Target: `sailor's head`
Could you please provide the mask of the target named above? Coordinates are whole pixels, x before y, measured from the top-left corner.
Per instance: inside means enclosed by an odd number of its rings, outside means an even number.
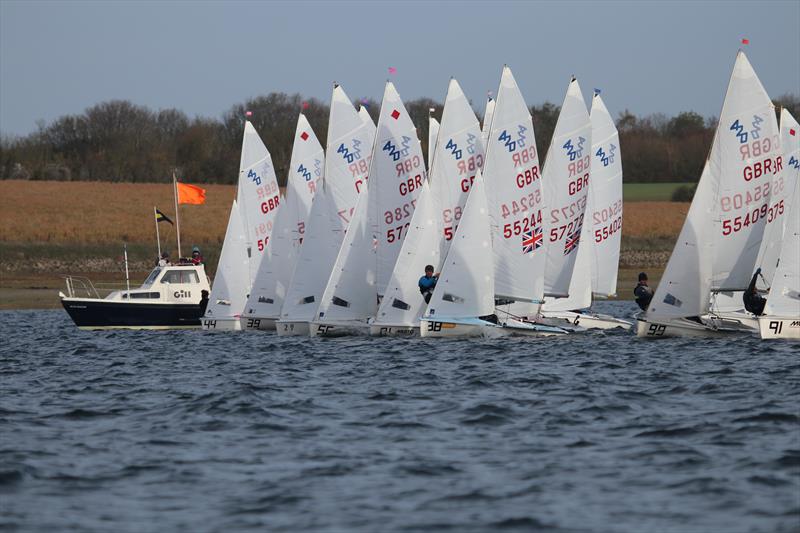
[[[169,258],[169,253],[165,251],[161,254],[161,256],[164,260],[165,259]]]
[[[648,281],[648,277],[646,273],[644,272],[640,272],[638,276],[638,277],[639,282],[646,281],[644,282]]]
[[[192,250],[192,256],[199,256],[200,254],[200,250],[198,246],[194,246]]]
[[[431,265],[426,265],[425,270],[425,275],[428,277],[432,276],[434,272],[434,267]]]

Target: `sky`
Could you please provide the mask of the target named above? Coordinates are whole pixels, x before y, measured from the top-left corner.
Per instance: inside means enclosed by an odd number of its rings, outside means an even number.
[[[771,97],[800,93],[800,1],[561,1],[521,2],[455,1],[322,2],[196,1],[35,1],[0,0],[0,135],[24,135],[65,114],[77,114],[98,103],[121,98],[152,109],[177,108],[192,116],[219,117],[235,104],[276,90],[329,101],[333,81],[339,81],[351,98],[370,97],[380,101],[385,80],[390,77],[405,101],[424,96],[443,102],[449,78],[456,77],[480,114],[488,91],[496,91],[503,64],[510,65],[529,105],[552,102],[560,105],[571,76],[576,75],[588,103],[593,88],[600,88],[612,115],[627,109],[637,115],[694,111],[704,116],[718,116],[737,50],[742,46]]]

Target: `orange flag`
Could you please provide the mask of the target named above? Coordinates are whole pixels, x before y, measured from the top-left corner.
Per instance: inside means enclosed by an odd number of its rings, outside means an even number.
[[[177,182],[178,200],[178,204],[195,204],[197,205],[205,203],[206,192],[205,189],[192,185]]]

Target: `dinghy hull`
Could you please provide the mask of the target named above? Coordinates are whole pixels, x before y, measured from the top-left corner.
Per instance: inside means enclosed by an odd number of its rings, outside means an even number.
[[[372,336],[387,336],[410,337],[416,337],[420,336],[420,330],[419,326],[403,325],[375,324],[371,324],[369,328],[369,334]]]
[[[309,336],[310,332],[310,326],[309,322],[303,321],[284,321],[278,320],[276,323],[276,331],[279,336]]]
[[[309,329],[309,335],[312,337],[333,337],[356,336],[365,336],[369,334],[369,327],[367,323],[362,321],[355,321],[351,322],[311,322]]]
[[[421,319],[420,333],[421,337],[487,337],[510,336],[529,336],[540,337],[568,334],[566,330],[556,327],[513,320],[498,324],[475,318],[467,319]]]
[[[240,320],[242,329],[248,331],[262,330],[263,331],[276,331],[276,326],[277,318],[273,317],[242,317]]]
[[[221,331],[242,331],[242,325],[238,317],[224,318],[208,318],[204,317],[202,320],[202,329],[206,330]]]
[[[800,321],[797,317],[789,318],[763,316],[758,318],[759,328],[759,332],[762,339],[787,339],[800,340]]]
[[[586,329],[609,329],[620,328],[624,330],[630,330],[633,323],[616,318],[609,315],[584,313],[565,311],[567,312],[545,312],[536,322],[553,326],[570,328],[576,326]]]
[[[636,332],[638,337],[655,339],[662,338],[687,337],[720,337],[732,331],[719,330],[690,321],[684,320],[662,323],[651,322],[641,319],[637,319],[637,328]]]

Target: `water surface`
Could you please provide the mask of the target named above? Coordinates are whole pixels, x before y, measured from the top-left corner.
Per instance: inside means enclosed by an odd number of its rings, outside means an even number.
[[[800,527],[800,359],[796,345],[744,336],[704,340],[641,340],[622,332],[579,334],[566,338],[461,340],[352,338],[342,339],[283,338],[264,333],[78,331],[62,311],[0,312],[0,529],[35,531],[437,531],[797,531]],[[630,314],[631,302],[608,302],[597,307],[620,317]]]

